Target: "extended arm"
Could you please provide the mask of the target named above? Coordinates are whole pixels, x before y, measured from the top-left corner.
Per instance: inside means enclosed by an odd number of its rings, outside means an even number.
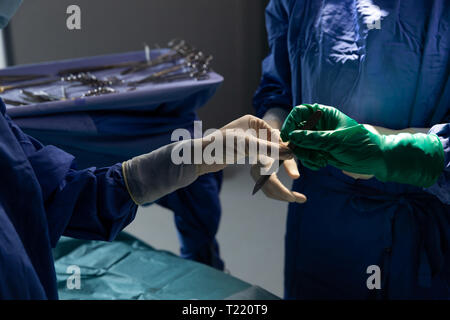
[[[403,183],[428,188],[437,182],[445,171],[445,160],[444,133],[440,139],[437,134],[412,133],[382,134],[373,127],[359,124],[335,108],[318,104],[310,105],[305,104],[294,108],[283,125],[282,134],[283,140],[292,142],[296,147],[295,152],[304,164],[312,169],[318,169],[329,164],[346,171],[361,174],[373,175],[381,181]],[[301,123],[315,110],[321,110],[323,115],[315,131],[301,130]]]
[[[118,164],[108,168],[91,168],[80,170],[76,169],[75,160],[73,156],[53,146],[45,146],[35,139],[23,133],[20,128],[7,118],[10,128],[27,156],[41,187],[43,199],[46,211],[52,246],[54,246],[62,234],[78,238],[88,239],[111,240],[127,225],[134,219],[137,207],[133,202],[124,183],[121,164]]]

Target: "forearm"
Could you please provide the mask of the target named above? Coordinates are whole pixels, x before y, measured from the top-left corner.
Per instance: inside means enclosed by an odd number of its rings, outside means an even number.
[[[362,125],[333,107],[316,104],[312,105],[304,104],[294,108],[284,123],[281,134],[284,141],[292,143],[297,147],[294,151],[297,157],[301,159],[303,164],[313,170],[319,170],[327,165],[331,165],[348,172],[369,175],[373,175],[382,182],[394,182],[413,185],[420,187],[430,187],[437,181],[443,170],[444,164],[444,152],[441,141],[433,131],[429,134],[419,133],[415,129],[413,134],[405,132],[388,130],[367,125]],[[314,130],[301,130],[300,124],[318,110],[324,114]]]
[[[45,203],[52,244],[54,245],[62,234],[73,237],[82,239],[113,240],[118,233],[134,219],[137,207],[132,201],[124,184],[121,165],[117,164],[111,167],[97,169],[91,168],[80,170],[70,169],[60,183],[57,189],[51,195]]]
[[[130,195],[135,203],[139,205],[153,202],[162,197],[180,188],[188,185],[193,182],[198,178],[199,174],[197,167],[193,162],[194,149],[194,140],[187,140],[169,144],[151,152],[134,158],[123,163],[122,167],[125,183]],[[181,152],[184,156],[179,158],[180,162],[174,161],[173,156],[179,156]],[[185,161],[185,157],[190,161]]]
[[[429,132],[430,128],[408,128],[397,130],[387,128],[379,126],[375,126],[367,124],[363,125],[369,130],[375,133],[377,133],[383,135],[393,135],[401,133],[408,133],[412,134],[421,133],[427,134]]]
[[[444,152],[444,170],[435,184],[429,188],[425,189],[428,192],[434,195],[439,198],[442,202],[446,204],[450,204],[450,123],[444,123],[432,127],[429,132],[438,136],[441,141]]]
[[[438,197],[441,201],[447,204],[450,204],[450,198],[449,183],[450,179],[449,142],[449,138],[448,138],[450,130],[448,124],[440,124],[442,125],[437,125],[432,128],[408,128],[401,130],[393,130],[381,127],[376,126],[372,126],[373,130],[375,130],[380,134],[390,135],[392,134],[407,133],[414,134],[418,133],[429,134],[436,134],[441,141],[444,152],[445,157],[444,162],[444,170],[440,176],[438,180],[434,185],[430,187],[425,189],[428,192],[433,194]],[[371,126],[366,125],[366,129]]]
[[[429,157],[435,153],[443,153],[442,152],[442,144],[437,142],[440,140],[427,135],[434,132],[430,132],[431,128],[407,128],[399,130],[394,130],[392,129],[364,124],[364,127],[370,131],[379,135],[390,136],[398,136],[394,139],[408,139],[404,141],[408,141],[409,137],[414,137],[410,143],[412,143],[410,150],[410,160],[407,165],[403,166],[403,168],[414,167],[412,164],[418,161],[418,159],[423,159],[420,165],[421,169],[424,166],[433,167],[441,164],[432,160],[437,157]],[[405,143],[402,143],[398,146],[403,149],[409,145]],[[432,139],[434,143],[428,142],[424,144],[418,142]],[[412,176],[415,172],[423,171],[416,167],[411,173]],[[399,158],[401,154],[392,149],[391,152],[396,152]],[[436,146],[434,148],[430,149],[431,144]],[[422,150],[419,146],[423,146]],[[436,152],[432,153],[432,149]],[[438,152],[439,148],[441,151]]]
[[[263,118],[263,120],[267,123],[273,128],[279,130],[280,130],[285,120],[288,115],[288,112],[283,108],[274,107],[274,108],[269,109],[265,114]]]

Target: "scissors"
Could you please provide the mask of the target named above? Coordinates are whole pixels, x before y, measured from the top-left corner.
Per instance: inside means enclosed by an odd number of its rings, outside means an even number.
[[[301,128],[303,130],[313,130],[322,116],[322,111],[318,110],[316,110]],[[255,195],[265,184],[269,179],[271,175],[262,175],[257,181],[255,185],[253,190],[252,195]],[[284,162],[284,160],[280,160],[278,164],[279,168]],[[293,151],[294,147],[290,142],[288,146]],[[268,171],[272,172],[273,167]]]

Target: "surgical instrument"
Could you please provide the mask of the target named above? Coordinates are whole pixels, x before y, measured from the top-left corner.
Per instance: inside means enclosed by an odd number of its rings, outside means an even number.
[[[99,95],[115,93],[117,92],[116,90],[110,87],[107,87],[103,86],[105,87],[100,87],[90,90],[86,93],[82,95],[82,97],[99,96]]]
[[[163,54],[159,56],[153,61],[149,60],[147,56],[148,52],[148,46],[146,46],[146,61],[137,63],[136,65],[129,68],[121,72],[122,75],[138,72],[142,71],[148,68],[157,66],[166,63],[176,63],[180,59],[188,57],[192,53],[198,52],[198,50],[188,44],[183,40],[171,40],[168,45],[173,51]]]
[[[152,61],[147,61],[147,59],[140,61],[127,61],[113,64],[81,67],[64,69],[65,70],[61,70],[56,74],[59,76],[66,76],[72,74],[101,71],[113,69],[126,68],[121,74],[126,74],[142,70],[141,68],[145,68],[154,67],[166,63],[173,62],[184,57],[192,51],[187,48],[193,48],[181,40],[178,44],[174,41],[170,41],[168,45],[173,51],[166,53],[162,54]]]
[[[53,83],[59,81],[59,78],[52,78],[54,79],[50,79],[38,81],[28,82],[20,84],[10,85],[4,86],[0,86],[0,93],[2,93],[11,90],[25,88],[37,86],[40,86]]]
[[[200,50],[199,52],[193,53],[186,57],[186,61],[182,63],[160,71],[152,74],[140,80],[127,83],[130,86],[134,86],[145,83],[152,82],[162,82],[169,77],[173,76],[174,77],[179,75],[184,74],[184,79],[186,76],[195,77],[195,75],[202,75],[202,80],[209,70],[209,65],[213,58],[211,55],[205,56]],[[178,71],[183,71],[183,69],[188,69],[181,73],[175,73]]]
[[[26,90],[21,90],[21,92],[25,97],[25,99],[31,102],[37,102],[35,103],[44,102],[56,101],[60,100],[60,98],[49,94],[43,90],[35,92]]]
[[[82,85],[88,85],[94,87],[99,87],[110,86],[118,84],[123,83],[123,80],[121,80],[116,77],[112,77],[104,79],[98,79],[96,76],[89,72],[80,72],[82,73],[75,74],[71,74],[67,76],[61,78],[61,81],[70,82],[79,82],[81,86]]]
[[[27,105],[27,103],[23,102],[10,99],[4,98],[2,98],[3,102],[8,105],[16,106],[20,106]]]

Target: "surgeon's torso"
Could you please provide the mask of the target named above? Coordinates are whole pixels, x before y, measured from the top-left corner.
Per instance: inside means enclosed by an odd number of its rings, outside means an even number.
[[[334,106],[359,122],[399,129],[410,127],[429,127],[438,122],[448,121],[450,84],[448,80],[450,42],[449,37],[450,1],[440,0],[431,1],[427,0],[411,1],[388,0],[297,1],[284,1],[289,15],[288,42],[293,100],[294,105],[314,102]],[[389,293],[383,293],[387,298],[413,296],[418,279],[431,279],[429,270],[442,255],[438,249],[432,252],[430,261],[426,258],[424,248],[418,245],[417,235],[428,235],[417,229],[423,226],[420,219],[433,215],[436,220],[444,218],[449,208],[419,188],[402,184],[380,182],[375,179],[356,180],[345,175],[338,169],[329,166],[319,171],[312,171],[301,167],[302,177],[294,182],[293,189],[306,194],[309,200],[304,204],[291,204],[287,226],[286,251],[286,294],[288,298],[367,298],[371,296],[365,285],[367,265],[382,265]],[[438,228],[434,228],[432,237],[439,239]],[[372,22],[374,17],[380,17],[380,24]]]
[[[342,1],[288,1],[289,20],[288,43],[291,67],[293,99],[294,105],[315,102],[335,106],[360,122],[373,124],[395,129],[410,127],[429,127],[433,124],[442,121],[449,110],[449,102],[445,100],[445,89],[449,87],[448,79],[450,42],[449,22],[450,18],[450,2],[445,0],[399,1],[346,0]]]

